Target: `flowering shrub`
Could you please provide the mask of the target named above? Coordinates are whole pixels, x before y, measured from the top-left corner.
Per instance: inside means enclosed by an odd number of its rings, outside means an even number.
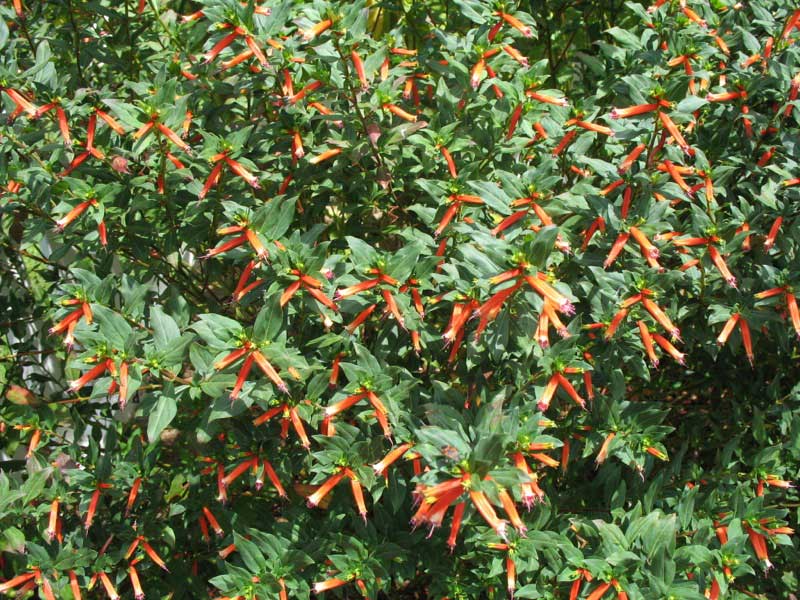
[[[800,12],[784,1],[660,0],[648,8],[637,3],[381,2],[178,0],[13,2],[0,6],[2,245],[0,372],[0,592],[46,598],[287,598],[291,597],[570,598],[784,598],[799,588],[796,479],[800,474],[800,394],[798,358],[800,267],[800,101]]]

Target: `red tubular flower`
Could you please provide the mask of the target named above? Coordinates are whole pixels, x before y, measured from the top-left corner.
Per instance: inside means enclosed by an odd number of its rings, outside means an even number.
[[[100,362],[78,379],[70,383],[69,391],[73,393],[79,390],[87,384],[103,374],[106,370],[110,369],[109,363],[113,364],[109,358]]]
[[[556,147],[552,150],[551,154],[554,156],[560,155],[563,150],[567,148],[577,135],[578,131],[573,129],[566,133]]]
[[[125,517],[129,516],[137,497],[142,481],[142,477],[137,477],[134,482],[129,493],[128,498],[126,504]]]
[[[630,153],[620,164],[617,171],[621,174],[625,173],[633,164],[644,151],[646,149],[646,145],[642,143],[636,146]]]
[[[769,570],[772,566],[772,563],[770,562],[767,548],[766,539],[764,535],[754,530],[749,524],[745,524],[745,529],[747,533],[754,551],[758,559],[764,563],[765,570]]]
[[[744,318],[740,318],[739,321],[740,330],[742,338],[743,345],[745,349],[747,357],[752,367],[754,364],[754,356],[749,326],[747,322]]]
[[[217,536],[222,536],[224,532],[219,523],[210,510],[206,507],[202,507],[202,511],[204,516],[208,523],[214,531]]]
[[[659,258],[659,251],[641,231],[636,227],[631,226],[629,230],[630,235],[633,236],[636,241],[640,246],[643,256],[653,258]]]
[[[355,70],[360,82],[362,90],[367,90],[369,87],[369,83],[367,79],[365,71],[363,62],[358,53],[354,48],[351,52],[351,57]]]
[[[374,310],[377,306],[377,304],[372,304],[366,308],[359,313],[356,317],[345,329],[352,335],[359,326],[364,323]]]
[[[764,242],[764,247],[765,251],[769,251],[773,247],[775,242],[783,220],[783,216],[778,216],[773,223],[767,236]]]
[[[795,295],[793,293],[786,291],[785,296],[786,304],[795,330],[798,337],[800,337],[800,313]]]
[[[628,309],[623,307],[615,314],[610,323],[604,334],[604,338],[609,341],[614,335],[619,326],[628,314]]]

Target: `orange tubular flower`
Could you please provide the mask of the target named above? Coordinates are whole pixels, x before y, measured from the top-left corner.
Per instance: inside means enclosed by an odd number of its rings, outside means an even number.
[[[641,320],[637,322],[640,333],[641,339],[648,357],[653,367],[658,369],[659,361],[654,350],[653,341],[652,337],[646,324]]]
[[[72,209],[63,217],[56,221],[56,228],[58,231],[62,231],[89,207],[97,205],[97,199],[90,199],[80,203]]]
[[[383,109],[387,110],[400,118],[409,122],[417,122],[417,116],[410,113],[392,103],[387,103],[383,105]]]
[[[42,431],[38,428],[34,430],[34,431],[30,441],[26,455],[26,458],[31,458],[37,447],[40,441]]]
[[[659,111],[658,116],[665,128],[684,152],[688,152],[689,146],[677,127],[671,119],[666,113]]]
[[[644,297],[641,300],[644,307],[651,315],[673,338],[680,339],[680,331],[671,321],[658,305],[648,298]]]
[[[527,528],[521,519],[511,496],[505,489],[501,488],[498,491],[498,495],[504,510],[508,516],[513,526],[516,528],[520,535],[524,537],[527,530]]]
[[[555,105],[565,107],[569,106],[569,101],[565,98],[559,98],[552,96],[536,92],[532,90],[527,90],[525,93],[527,97],[541,102]]]
[[[523,56],[517,49],[512,46],[508,45],[504,45],[502,49],[523,67],[528,67],[529,63],[527,57]]]
[[[498,536],[505,540],[506,538],[506,526],[507,524],[505,520],[499,519],[493,507],[484,493],[476,490],[470,490],[469,494],[474,506],[483,517],[492,529],[496,532]]]
[[[559,381],[554,373],[549,380],[543,392],[542,397],[537,401],[537,409],[543,412],[547,410],[554,395],[557,390]]]
[[[659,346],[681,365],[685,365],[685,354],[678,351],[671,342],[659,334],[654,333],[652,336]]]
[[[596,464],[599,465],[603,463],[607,459],[608,455],[608,451],[611,443],[616,436],[616,432],[610,432],[606,437],[595,460]]]
[[[324,498],[341,480],[345,476],[345,472],[342,470],[331,476],[313,493],[307,498],[307,503],[309,507],[313,508],[319,505]]]
[[[575,309],[571,302],[563,295],[541,278],[540,274],[535,277],[528,275],[524,276],[525,281],[544,299],[550,300],[554,305],[558,311],[565,315],[570,316],[575,313]]]
[[[641,231],[637,228],[632,226],[629,230],[630,235],[634,237],[641,249],[643,256],[653,258],[659,258],[659,251]]]
[[[130,577],[132,588],[133,586],[135,600],[143,600],[145,596],[143,591],[141,585],[139,578],[138,573],[133,564],[129,565],[129,579]]]
[[[74,600],[83,600],[80,592],[80,588],[77,580],[77,576],[73,570],[69,571],[70,588]]]
[[[35,117],[37,113],[37,107],[29,101],[19,92],[10,88],[4,88],[3,90],[19,109],[27,113],[31,117]]]
[[[54,499],[51,504],[49,516],[48,526],[45,533],[47,538],[52,542],[56,535],[57,530],[58,526],[58,519],[59,501],[58,499]]]
[[[615,241],[608,255],[603,264],[604,269],[609,268],[614,262],[626,244],[630,236],[629,232],[621,232]]]
[[[451,154],[448,149],[444,146],[440,146],[439,148],[448,166],[451,177],[456,178],[457,176],[457,169]]]
[[[706,100],[710,102],[727,102],[741,98],[746,98],[747,95],[745,91],[741,90],[737,92],[725,92],[713,94],[711,93],[707,94]]]
[[[740,313],[733,313],[727,321],[721,332],[717,338],[717,344],[721,346],[725,344],[730,335],[734,329],[740,318]]]
[[[377,475],[384,475],[387,469],[407,452],[414,444],[409,443],[404,443],[390,451],[381,461],[372,465],[373,469]]]
[[[709,256],[716,267],[727,283],[733,288],[737,288],[736,278],[731,274],[723,258],[715,246],[709,244],[708,248]]]
[[[328,150],[327,150],[309,160],[309,164],[316,165],[330,159],[342,153],[342,148],[333,148]]]
[[[695,23],[702,28],[706,28],[707,24],[705,20],[700,17],[699,15],[689,8],[684,5],[681,9],[685,16],[691,21]]]
[[[120,598],[113,584],[105,572],[100,572],[99,576],[105,590],[110,600],[119,600]]]
[[[256,363],[267,377],[271,380],[280,391],[288,394],[288,388],[272,365],[260,351],[254,350],[252,355]]]
[[[502,12],[495,13],[504,21],[509,25],[520,32],[523,36],[528,37],[532,37],[533,33],[531,28],[523,24],[520,20],[513,16],[509,14]]]
[[[34,571],[30,573],[24,574],[16,576],[7,581],[0,583],[0,593],[9,591],[31,580],[37,575]]]
[[[366,320],[376,308],[378,304],[372,304],[362,311],[356,317],[345,329],[352,335],[358,327],[366,321]]]
[[[593,123],[581,120],[576,122],[575,125],[584,129],[598,133],[604,135],[611,137],[614,136],[614,132],[611,128]]]
[[[302,37],[304,41],[309,41],[313,39],[328,29],[333,25],[333,21],[330,19],[326,19],[314,25],[307,30],[302,31]]]
[[[656,102],[651,104],[645,104],[637,105],[626,108],[613,108],[610,114],[611,119],[628,118],[655,111],[659,109],[660,105]]]
[[[337,588],[343,586],[347,584],[349,580],[345,580],[337,578],[332,578],[322,582],[318,582],[313,584],[313,590],[315,594]]]
[[[605,582],[599,585],[587,598],[586,600],[600,600],[605,594],[611,586],[611,583]]]
[[[344,471],[350,480],[352,494],[359,513],[365,523],[367,519],[367,511],[363,495],[362,487],[355,473],[350,468],[345,468]]]

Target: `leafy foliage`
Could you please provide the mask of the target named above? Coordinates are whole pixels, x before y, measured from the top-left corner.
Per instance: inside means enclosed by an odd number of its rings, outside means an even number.
[[[0,590],[44,597],[339,597],[696,598],[786,597],[798,589],[797,495],[792,483],[800,474],[800,389],[798,369],[800,246],[798,115],[800,12],[779,0],[634,3],[376,2],[185,0],[14,2],[0,6],[0,111],[8,123],[0,133],[2,336],[0,340]]]

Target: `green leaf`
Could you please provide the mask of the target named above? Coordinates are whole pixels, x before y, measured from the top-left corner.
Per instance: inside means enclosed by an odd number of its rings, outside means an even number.
[[[175,339],[180,336],[180,331],[174,319],[165,313],[160,306],[151,306],[150,311],[150,320],[153,331],[153,340],[155,345],[158,350],[165,351]]]
[[[268,240],[275,240],[283,236],[288,230],[294,218],[296,199],[291,197],[279,197],[271,200],[264,206],[256,211],[251,220],[252,226]]]
[[[265,573],[267,569],[267,562],[256,544],[240,535],[238,532],[234,532],[234,541],[237,552],[248,569],[254,574],[258,574]]]
[[[621,46],[630,49],[637,50],[641,48],[641,43],[639,38],[628,30],[615,26],[606,30],[605,32],[615,39]]]
[[[709,103],[706,99],[699,96],[690,95],[679,102],[675,109],[676,111],[686,113],[692,113]]]
[[[164,393],[160,394],[155,403],[148,416],[147,433],[148,440],[152,443],[156,442],[164,429],[170,424],[177,414],[177,401],[173,396],[167,393],[166,388]]]
[[[92,304],[91,308],[100,333],[112,349],[123,350],[127,341],[132,332],[132,328],[125,319],[119,314],[104,306]]]
[[[544,269],[547,265],[547,259],[553,251],[554,247],[559,231],[558,226],[552,225],[543,228],[536,232],[531,243],[526,246],[526,254],[530,263],[539,269]]]

